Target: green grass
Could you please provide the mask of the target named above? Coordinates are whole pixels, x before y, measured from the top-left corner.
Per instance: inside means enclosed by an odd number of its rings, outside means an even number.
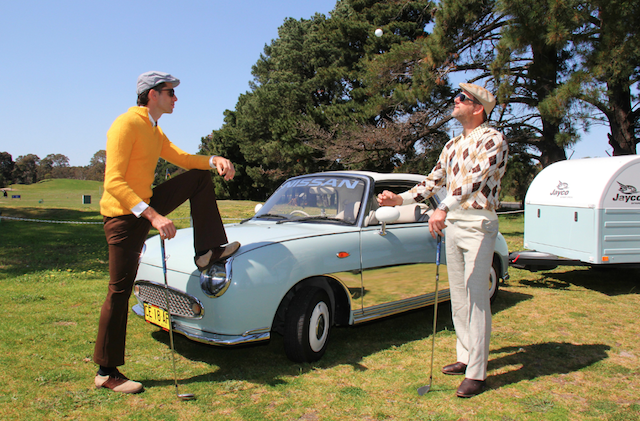
[[[282,339],[276,335],[268,345],[228,349],[207,346],[176,336],[177,368],[181,391],[195,393],[198,400],[183,403],[175,398],[168,334],[132,316],[128,326],[127,362],[122,371],[145,384],[146,392],[128,397],[92,387],[96,366],[91,362],[99,309],[107,292],[107,251],[101,225],[54,224],[1,220],[0,233],[0,419],[99,420],[457,420],[640,420],[640,287],[638,270],[593,271],[587,268],[561,268],[536,274],[514,269],[493,306],[493,327],[488,383],[492,389],[467,401],[453,396],[461,378],[439,374],[439,368],[455,359],[455,338],[448,304],[439,306],[432,392],[420,398],[415,390],[428,382],[431,342],[432,308],[357,327],[335,329],[325,358],[314,364],[293,364],[284,355]],[[49,220],[100,221],[97,209],[86,208],[77,203],[61,204],[67,194],[55,191],[50,209],[33,205],[15,206],[15,200],[0,200],[1,214]],[[501,229],[512,251],[522,248],[523,215],[501,216]],[[223,217],[244,218],[252,213],[254,202],[221,202]],[[81,183],[68,195],[73,202],[80,202]]]
[[[55,208],[64,208],[66,209],[99,211],[99,200],[103,191],[103,183],[95,181],[63,179],[53,179],[49,180],[45,180],[35,184],[27,185],[16,184],[9,186],[8,198],[4,198],[0,195],[0,206],[5,206],[29,207],[42,209]],[[83,204],[83,195],[91,196],[91,204]],[[19,195],[21,199],[12,199],[12,195]]]

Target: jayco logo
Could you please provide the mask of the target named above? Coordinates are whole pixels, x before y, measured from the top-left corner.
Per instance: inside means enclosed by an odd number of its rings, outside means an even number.
[[[622,201],[626,203],[629,202],[640,202],[640,195],[637,195],[638,191],[637,188],[631,185],[627,185],[617,182],[620,185],[619,190],[622,194],[619,193],[611,200],[616,201]]]
[[[568,185],[568,184],[561,181],[559,181],[559,183],[557,187],[550,193],[550,195],[555,196],[565,196],[569,194]]]

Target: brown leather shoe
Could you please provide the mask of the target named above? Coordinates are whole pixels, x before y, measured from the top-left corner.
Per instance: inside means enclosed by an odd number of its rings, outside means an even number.
[[[477,395],[481,393],[485,390],[486,386],[486,381],[482,380],[477,380],[465,378],[458,388],[456,394],[458,397],[465,398],[469,398]]]
[[[215,262],[219,261],[224,260],[234,254],[239,248],[241,244],[235,241],[223,246],[219,247],[215,249],[210,250],[202,256],[196,256],[194,259],[196,265],[201,272],[208,270]]]
[[[445,366],[442,369],[442,373],[449,375],[464,375],[466,371],[467,365],[463,363],[460,362],[456,362],[456,363]]]
[[[97,374],[94,381],[96,388],[107,388],[117,392],[134,394],[142,392],[145,389],[141,383],[130,380],[116,369],[116,370],[107,376],[102,376]]]

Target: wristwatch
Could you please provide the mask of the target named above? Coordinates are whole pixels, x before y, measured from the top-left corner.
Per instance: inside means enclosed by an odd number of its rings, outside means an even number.
[[[437,207],[437,209],[444,211],[446,214],[449,210],[449,209],[447,205],[443,202],[441,202]]]

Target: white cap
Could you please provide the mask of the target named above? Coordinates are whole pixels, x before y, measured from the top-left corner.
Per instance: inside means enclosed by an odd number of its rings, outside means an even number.
[[[464,83],[460,83],[459,85],[462,89],[470,94],[482,104],[485,112],[488,117],[495,106],[496,102],[494,95],[484,88],[474,84]]]

